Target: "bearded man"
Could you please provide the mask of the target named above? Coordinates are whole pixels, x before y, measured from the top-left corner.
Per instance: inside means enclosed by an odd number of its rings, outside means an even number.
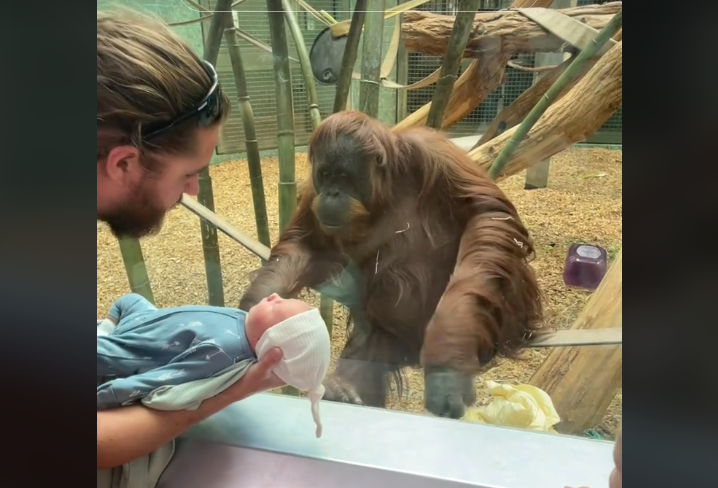
[[[103,13],[97,12],[97,220],[105,222],[116,237],[141,237],[159,232],[166,213],[180,202],[183,192],[195,196],[198,191],[198,176],[209,164],[218,141],[220,126],[227,118],[230,102],[222,91],[214,66],[200,59],[184,41],[172,32],[167,25],[131,12]],[[271,371],[281,358],[281,350],[274,349],[251,368],[241,380],[192,411],[157,411],[138,405],[97,412],[97,470],[107,470],[146,456],[183,433],[188,428],[233,403],[254,394],[285,385]]]

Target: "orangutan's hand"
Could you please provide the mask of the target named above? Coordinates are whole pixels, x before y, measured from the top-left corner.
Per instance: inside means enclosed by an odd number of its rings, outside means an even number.
[[[332,376],[328,377],[324,384],[326,390],[323,399],[329,401],[359,405],[363,405],[362,399],[360,397],[353,386],[348,382],[333,374]]]
[[[425,378],[425,409],[436,416],[457,419],[463,418],[465,412],[465,407],[473,405],[477,398],[474,382],[472,377],[463,373],[450,368],[426,366],[424,370]]]

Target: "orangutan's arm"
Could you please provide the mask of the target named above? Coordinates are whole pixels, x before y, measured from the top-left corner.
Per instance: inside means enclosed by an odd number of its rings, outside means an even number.
[[[306,285],[307,278],[306,271],[309,267],[310,257],[309,251],[300,241],[281,241],[273,248],[268,262],[258,270],[250,285],[242,297],[239,304],[240,309],[247,311],[261,300],[274,292],[285,298],[295,298]]]
[[[444,294],[427,328],[422,353],[422,366],[427,367],[446,367],[474,375],[481,365],[489,361],[498,351],[511,356],[514,350],[524,342],[524,336],[539,326],[541,312],[538,287],[533,272],[526,262],[526,255],[533,251],[526,230],[512,215],[513,209],[507,207],[503,210],[498,200],[492,207],[470,218],[462,235],[455,269]]]
[[[264,298],[275,292],[283,298],[295,298],[304,288],[316,286],[330,279],[333,274],[341,270],[340,261],[336,252],[325,248],[320,237],[320,230],[316,227],[309,211],[300,207],[279,241],[272,249],[268,262],[257,271],[239,303],[239,308],[246,311]]]

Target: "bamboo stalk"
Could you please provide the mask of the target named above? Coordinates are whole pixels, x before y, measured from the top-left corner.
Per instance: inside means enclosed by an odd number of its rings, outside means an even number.
[[[272,244],[268,226],[268,220],[262,173],[261,160],[252,108],[248,92],[244,67],[235,27],[231,27],[225,31],[225,37],[227,44],[237,92],[238,104],[240,109],[244,130],[249,174],[254,207],[258,241],[268,247]]]
[[[142,249],[138,238],[120,238],[118,241],[131,292],[140,294],[153,304],[154,298],[143,255]]]
[[[203,251],[208,292],[208,303],[213,306],[224,306],[224,292],[217,229],[204,221],[200,221]],[[222,37],[225,27],[231,24],[231,0],[217,0],[215,7],[216,13],[212,18],[204,48],[203,59],[216,66]],[[199,174],[199,189],[197,198],[200,203],[207,208],[214,211],[214,204],[212,184],[209,168],[207,168]]]
[[[362,64],[360,86],[359,110],[372,117],[378,117],[380,87],[380,75],[382,56],[384,21],[384,12],[386,8],[386,0],[369,0],[365,21],[362,54]]]
[[[384,20],[389,20],[405,12],[416,9],[418,7],[431,1],[432,0],[407,0],[407,1],[385,10],[383,17]],[[349,33],[351,28],[349,19],[329,26],[330,30],[334,38],[345,36]]]
[[[435,89],[427,118],[426,125],[437,130],[441,129],[445,113],[456,81],[458,77],[458,73],[469,36],[473,27],[473,21],[479,7],[480,0],[458,0],[458,10],[450,38],[448,42],[447,49],[442,65],[440,74]]]
[[[203,59],[216,66],[222,38],[225,29],[233,24],[232,19],[231,10],[232,4],[231,0],[217,0],[214,9],[215,11],[211,20],[204,48]]]
[[[286,22],[290,29],[297,52],[307,92],[308,106],[313,131],[321,122],[321,115],[319,109],[318,97],[310,60],[308,51],[305,44],[301,30],[290,4],[290,0],[281,0],[282,5]]]
[[[305,44],[301,30],[290,4],[290,0],[282,0],[282,4],[286,21],[291,31],[296,48],[302,71],[307,92],[308,102],[308,107],[313,130],[317,129],[321,122],[321,114],[319,108],[319,104],[315,81],[313,75],[308,51]],[[334,303],[332,299],[324,295],[320,295],[320,303],[319,310],[331,337],[333,326],[333,313]]]
[[[279,229],[280,233],[285,230],[296,207],[295,152],[295,145],[293,111],[293,103],[290,67],[288,57],[288,43],[284,26],[284,18],[281,0],[267,0],[267,5],[271,42],[273,53],[274,76],[276,93],[279,172]]]
[[[288,43],[285,28],[282,0],[267,0],[267,13],[269,20],[270,34],[273,57],[274,76],[276,93],[279,172],[279,186],[278,190],[279,206],[279,230],[280,234],[285,230],[296,208],[297,198],[297,190],[295,172],[295,145],[291,75],[288,51]],[[288,386],[282,389],[283,394],[298,396],[300,391],[292,387]]]
[[[333,109],[333,113],[344,111],[347,105],[347,100],[351,91],[353,70],[358,56],[358,48],[366,15],[367,0],[357,0],[356,5],[351,20],[350,29],[345,46],[342,61],[341,70],[337,81],[336,92]]]
[[[200,225],[202,240],[202,244],[208,293],[208,303],[213,306],[224,306],[224,296],[223,281],[217,229],[203,221],[200,221]],[[211,178],[207,169],[199,175],[199,189],[197,197],[200,203],[214,212],[214,204]]]
[[[535,106],[514,133],[510,140],[499,154],[489,170],[489,176],[495,181],[507,163],[513,151],[528,133],[533,126],[563,90],[564,86],[580,72],[584,63],[591,59],[603,46],[622,26],[622,8],[596,36],[586,49],[581,51]]]

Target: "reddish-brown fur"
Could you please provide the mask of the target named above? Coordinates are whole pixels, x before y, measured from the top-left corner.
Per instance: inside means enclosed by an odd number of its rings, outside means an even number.
[[[353,326],[333,377],[327,383],[328,396],[375,406],[385,406],[390,372],[401,384],[399,372],[402,367],[421,365],[427,370],[451,370],[471,380],[498,353],[512,358],[541,324],[542,308],[538,285],[528,261],[534,253],[531,239],[511,202],[483,170],[441,134],[426,128],[414,128],[395,133],[380,123],[358,112],[342,112],[328,117],[312,135],[309,146],[309,159],[336,147],[339,135],[353,137],[370,173],[372,201],[366,205],[352,200],[352,224],[346,231],[330,233],[322,228],[315,215],[317,193],[312,183],[301,186],[297,212],[273,249],[269,263],[260,269],[239,305],[246,310],[271,292],[294,298],[304,287],[315,287],[335,276],[350,263],[356,282],[356,296],[336,297],[349,305]],[[446,388],[427,385],[427,405],[430,395],[453,395]],[[473,392],[464,393],[464,403],[470,403]]]

